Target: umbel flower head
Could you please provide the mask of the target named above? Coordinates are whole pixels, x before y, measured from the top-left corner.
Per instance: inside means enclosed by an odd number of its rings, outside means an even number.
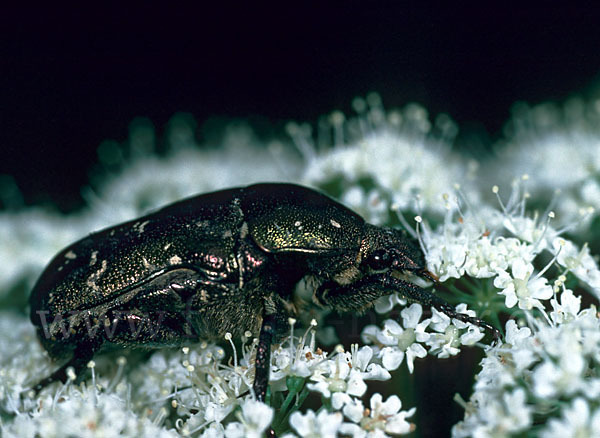
[[[385,112],[377,95],[354,101],[358,116],[347,118],[337,111],[325,119],[315,140],[305,125],[292,124],[287,128],[293,144],[263,143],[245,127],[227,130],[220,149],[196,143],[192,119],[179,115],[169,125],[166,154],[155,154],[153,129],[145,122],[135,123],[128,144],[104,143],[100,149],[101,164],[116,177],[101,171],[86,192],[89,206],[81,213],[65,216],[32,207],[0,213],[0,271],[0,426],[3,436],[160,436],[225,437],[262,436],[271,428],[286,437],[382,437],[409,434],[431,421],[416,400],[407,400],[395,382],[415,383],[401,375],[414,373],[427,359],[440,367],[467,348],[484,352],[469,398],[455,397],[464,410],[464,418],[455,420],[452,436],[593,436],[600,426],[600,321],[596,306],[600,292],[600,275],[595,256],[594,230],[594,209],[595,159],[589,153],[596,134],[591,123],[583,124],[565,116],[559,128],[543,119],[544,111],[534,109],[538,122],[516,129],[478,175],[478,165],[450,147],[457,127],[443,114],[432,123],[423,108],[412,104],[400,111]],[[418,240],[430,272],[440,279],[434,288],[461,313],[484,318],[504,332],[504,339],[494,342],[480,329],[392,293],[374,303],[374,311],[349,335],[349,324],[335,324],[329,312],[308,307],[301,314],[306,321],[291,321],[291,334],[272,349],[268,402],[258,402],[252,389],[258,335],[248,332],[238,340],[230,335],[215,343],[203,342],[179,348],[138,353],[123,351],[94,358],[84,382],[50,386],[37,395],[26,390],[38,379],[56,368],[36,340],[33,327],[25,316],[25,296],[39,272],[56,251],[94,229],[137,216],[147,210],[191,194],[263,180],[292,181],[316,186],[346,203],[374,224],[404,228]],[[549,161],[531,165],[530,153],[546,134],[554,134],[555,156],[588,170],[550,179]],[[566,138],[582,146],[565,155],[560,138]],[[545,197],[559,188],[566,197]],[[414,392],[437,390],[435,382]],[[432,286],[423,280],[410,279],[423,287]],[[487,171],[499,167],[504,173]]]

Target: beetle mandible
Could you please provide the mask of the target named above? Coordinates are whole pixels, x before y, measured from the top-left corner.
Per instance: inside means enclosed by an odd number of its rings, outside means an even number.
[[[31,317],[43,345],[53,359],[67,360],[63,366],[32,388],[37,392],[54,381],[67,381],[67,367],[72,367],[80,380],[87,363],[97,353],[112,348],[178,346],[193,339],[221,339],[228,332],[238,336],[249,330],[258,337],[253,388],[257,398],[264,401],[268,383],[271,344],[281,341],[289,332],[289,318],[295,316],[294,295],[296,285],[301,281],[313,285],[313,301],[341,313],[365,311],[377,298],[398,291],[408,299],[436,308],[451,317],[489,329],[496,337],[500,333],[485,321],[456,312],[451,305],[435,295],[399,277],[398,273],[410,273],[435,281],[435,277],[426,270],[424,257],[419,247],[404,231],[371,225],[354,212],[315,190],[292,184],[265,183],[204,194],[177,202],[144,217],[96,232],[72,244],[55,256],[36,283],[30,297]]]

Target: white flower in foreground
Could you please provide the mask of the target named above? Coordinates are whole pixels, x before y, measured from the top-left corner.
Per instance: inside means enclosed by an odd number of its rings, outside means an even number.
[[[262,438],[265,432],[270,425],[273,418],[273,409],[262,402],[250,399],[247,399],[241,406],[241,415],[238,415],[240,422],[229,423],[224,431],[227,438]]]
[[[307,438],[332,438],[336,437],[343,418],[342,414],[338,412],[333,413],[329,413],[325,410],[321,410],[317,415],[313,410],[309,409],[304,415],[299,412],[292,413],[289,422],[292,427],[300,437]]]
[[[378,353],[383,365],[386,369],[391,371],[398,368],[406,356],[408,369],[412,374],[414,367],[414,358],[421,358],[425,357],[427,353],[425,349],[419,342],[424,342],[428,340],[430,335],[425,330],[429,323],[429,320],[420,321],[422,314],[422,308],[420,304],[414,303],[410,306],[402,310],[401,314],[403,321],[404,328],[394,320],[385,320],[384,326],[381,330],[375,326],[367,326],[363,331],[362,338],[366,341],[372,340],[377,342],[384,346]]]
[[[560,295],[560,302],[554,297],[550,302],[553,309],[550,313],[550,317],[555,324],[560,324],[574,320],[577,316],[581,307],[581,296],[575,296],[572,290],[568,289],[564,289]]]
[[[452,436],[456,438],[463,437],[478,437],[509,436],[513,433],[517,433],[525,430],[531,425],[532,417],[532,408],[527,404],[526,393],[522,388],[518,388],[512,392],[505,392],[499,395],[499,399],[476,399],[475,402],[479,402],[479,405],[474,405],[477,409],[476,414],[472,414],[467,410],[465,421],[457,424],[452,430]]]
[[[0,314],[0,409],[9,412],[16,412],[22,409],[21,393],[30,387],[44,375],[49,373],[54,366],[38,341],[34,328],[28,318],[3,310]],[[24,401],[28,407],[35,402],[27,397]]]
[[[352,368],[345,354],[339,353],[334,358],[327,361],[322,364],[316,369],[311,377],[311,380],[317,382],[306,384],[310,390],[319,392],[325,397],[329,398],[334,393],[346,393],[352,396],[360,397],[367,391],[367,386],[364,381],[362,372],[358,369]]]
[[[437,354],[438,358],[445,358],[456,355],[460,352],[460,342],[459,329],[454,325],[452,325],[450,317],[434,308],[432,308],[431,327],[438,333],[431,333],[431,334],[426,343],[431,349],[431,354]]]
[[[390,396],[384,403],[382,394],[376,393],[371,397],[370,404],[370,409],[363,410],[362,417],[345,410],[344,413],[356,424],[348,423],[344,423],[340,429],[342,433],[351,435],[354,437],[367,438],[386,437],[390,434],[395,436],[410,433],[415,429],[414,425],[405,420],[412,416],[416,410],[414,407],[407,411],[401,411],[402,404],[400,399],[394,395]]]
[[[581,437],[581,438],[598,436],[600,432],[600,408],[595,409],[592,413],[588,401],[582,398],[576,398],[569,407],[565,408],[561,419],[553,419],[549,421],[547,426],[542,430],[540,436],[545,438],[564,437]]]
[[[162,428],[146,417],[137,415],[127,408],[127,402],[114,394],[98,393],[94,387],[83,392],[73,389],[66,394],[62,395],[61,400],[54,400],[49,396],[40,401],[38,409],[30,413],[18,413],[13,422],[2,426],[2,436],[8,438],[26,438],[43,437],[47,438],[68,436],[87,437],[148,436],[160,438],[174,438],[179,436],[175,431]]]
[[[600,375],[597,364],[600,357],[600,319],[595,307],[583,310],[553,326],[545,320],[535,320],[533,327],[518,328],[516,322],[511,320],[506,324],[506,342],[489,349],[482,363],[482,369],[476,379],[475,390],[469,402],[465,404],[465,418],[452,429],[454,437],[493,436],[528,431],[533,425],[534,414],[538,424],[547,424],[546,436],[595,436],[587,432],[600,430],[589,426],[597,423],[597,401],[600,396]],[[565,403],[570,400],[578,400],[570,407]]]
[[[590,253],[589,246],[585,243],[580,250],[573,242],[560,238],[556,238],[552,243],[555,253],[558,253],[557,260],[558,264],[566,268],[578,278],[588,285],[593,293],[600,299],[600,270],[597,263]]]
[[[549,300],[553,295],[552,287],[547,284],[547,278],[540,276],[535,276],[531,278],[534,269],[532,263],[527,263],[521,259],[515,259],[512,265],[512,276],[505,271],[501,271],[498,276],[494,280],[494,286],[503,290],[499,293],[505,296],[505,303],[506,307],[511,308],[518,304],[520,309],[530,310],[535,307],[543,311],[544,307],[540,300]]]

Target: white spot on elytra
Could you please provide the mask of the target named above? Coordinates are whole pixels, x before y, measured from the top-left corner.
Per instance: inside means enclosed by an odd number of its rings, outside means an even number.
[[[165,249],[165,251],[169,249],[172,245],[172,243],[170,243],[166,244],[163,248],[164,251]]]
[[[341,225],[336,221],[332,219],[330,221],[331,225],[337,228],[341,228]]]
[[[71,250],[65,254],[65,258],[69,259],[71,260],[76,259],[77,255]]]
[[[172,265],[177,265],[181,263],[182,261],[182,260],[179,256],[175,255],[169,259],[169,263]]]
[[[142,259],[144,267],[145,268],[147,269],[150,268],[151,265],[145,257],[142,258]]]
[[[240,229],[240,238],[244,239],[248,234],[248,226],[247,222],[243,222],[243,223]]]
[[[134,224],[134,229],[137,229],[138,233],[141,234],[143,233],[145,228],[150,222],[150,220],[148,220],[141,223],[137,222],[139,223]]]
[[[301,226],[301,221],[296,221],[294,224],[294,226],[298,227]]]
[[[108,264],[107,260],[103,260],[101,264],[101,268],[97,271],[91,274],[88,278],[86,282],[87,286],[88,286],[97,292],[100,288],[96,283],[102,275],[107,269]]]
[[[223,234],[223,238],[231,238],[233,234],[231,230],[226,230]]]
[[[97,261],[97,259],[98,251],[93,251],[90,258],[89,266],[93,266]]]

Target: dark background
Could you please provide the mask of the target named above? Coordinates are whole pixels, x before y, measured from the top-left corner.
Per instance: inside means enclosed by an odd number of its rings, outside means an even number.
[[[277,125],[288,119],[316,122],[318,117],[337,108],[351,113],[351,98],[378,90],[387,108],[402,106],[411,101],[422,103],[433,115],[446,111],[461,127],[461,139],[475,135],[484,149],[498,137],[515,101],[563,100],[573,92],[586,93],[600,74],[599,14],[586,8],[457,9],[425,8],[399,4],[369,2],[369,8],[323,7],[301,10],[279,9],[272,6],[230,6],[188,9],[176,3],[171,9],[152,9],[142,4],[91,10],[45,8],[3,12],[0,21],[0,173],[13,175],[27,203],[52,201],[65,210],[81,204],[79,189],[86,182],[100,142],[108,138],[125,140],[129,123],[135,116],[147,116],[160,129],[176,111],[189,111],[201,122],[212,116],[243,118],[260,115]]]

